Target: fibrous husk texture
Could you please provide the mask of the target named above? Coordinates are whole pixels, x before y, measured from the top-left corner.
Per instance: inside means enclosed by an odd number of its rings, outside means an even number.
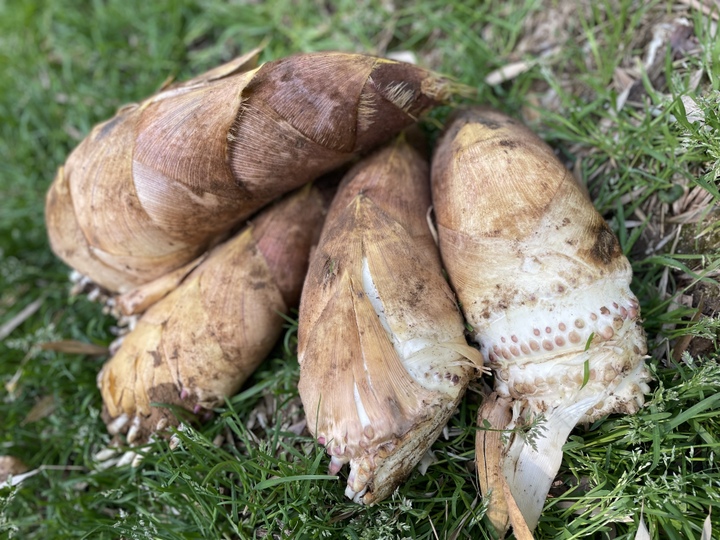
[[[387,497],[421,459],[453,413],[475,368],[469,358],[482,364],[477,350],[466,345],[462,320],[454,296],[442,274],[439,256],[425,218],[430,201],[427,163],[414,149],[401,140],[364,160],[347,174],[331,207],[304,286],[299,318],[300,392],[310,430],[331,456],[331,473],[336,473],[344,463],[351,463],[346,496],[368,505]]]
[[[510,523],[498,477],[502,477],[530,529],[535,527],[549,488],[561,462],[563,443],[577,422],[590,422],[610,413],[634,413],[642,406],[650,377],[645,364],[646,344],[637,300],[629,288],[632,272],[615,236],[570,173],[545,143],[514,119],[488,109],[476,108],[459,113],[448,127],[435,152],[432,177],[434,202],[443,261],[475,338],[495,376],[495,394],[487,399],[493,406],[481,408],[479,421],[508,432],[502,441],[490,432],[478,432],[478,466],[484,495],[491,495],[489,518],[502,534]],[[538,423],[535,438],[523,436],[522,428]]]
[[[320,53],[291,56],[253,69],[257,55],[256,51],[185,83],[169,87],[139,104],[123,107],[115,117],[95,127],[61,167],[47,196],[47,222],[52,248],[67,263],[110,291],[123,292],[159,277],[191,261],[228,230],[277,197],[296,188],[390,138],[431,107],[448,98],[454,84],[412,65],[356,54]]]
[[[104,418],[111,432],[128,432],[128,442],[145,441],[150,434],[176,422],[176,415],[166,408],[152,406],[156,403],[173,405],[198,413],[222,404],[225,398],[232,396],[272,349],[282,330],[282,315],[298,302],[311,247],[317,241],[325,212],[325,201],[316,188],[307,187],[262,212],[248,226],[227,242],[219,246],[172,292],[152,306],[141,318],[132,332],[125,336],[119,350],[104,366],[98,379],[105,406]]]

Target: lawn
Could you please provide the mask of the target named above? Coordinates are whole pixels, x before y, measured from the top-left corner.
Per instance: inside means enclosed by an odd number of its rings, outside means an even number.
[[[141,466],[99,468],[94,456],[109,445],[96,379],[116,324],[98,302],[70,294],[69,270],[50,251],[44,224],[44,196],[58,167],[94,124],[111,117],[118,108],[154,93],[168,78],[183,80],[262,44],[261,62],[302,51],[337,50],[378,54],[411,53],[417,64],[449,75],[478,90],[471,102],[490,104],[524,121],[547,141],[583,185],[617,236],[634,269],[633,290],[640,300],[654,380],[644,408],[634,416],[613,416],[573,431],[536,533],[537,538],[633,538],[643,522],[652,538],[699,538],[708,515],[716,535],[720,527],[720,367],[717,344],[720,327],[720,40],[717,36],[718,4],[710,0],[658,1],[450,1],[170,0],[0,0],[0,426],[0,454],[19,457],[34,474],[15,487],[0,487],[0,538],[395,538],[430,539],[489,538],[474,468],[474,441],[481,383],[475,383],[433,450],[435,460],[423,475],[417,470],[390,499],[367,509],[344,498],[344,478],[327,475],[329,459],[306,431],[294,429],[303,418],[297,391],[296,323],[289,319],[284,339],[247,384],[207,424],[178,432],[174,451],[165,440],[152,443]],[[445,107],[423,123],[428,134],[435,136],[449,111]],[[85,343],[73,352],[66,341]]]

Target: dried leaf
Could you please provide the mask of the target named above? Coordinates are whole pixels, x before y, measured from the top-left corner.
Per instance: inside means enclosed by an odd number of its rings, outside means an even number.
[[[17,473],[12,471],[11,467],[20,467],[15,469],[19,471],[27,471],[27,467],[22,462],[16,458],[8,456],[0,456],[0,488],[16,486],[28,478],[34,476],[42,471],[53,470],[61,471],[78,470],[86,470],[81,466],[65,466],[43,465],[30,471]],[[3,473],[9,471],[5,477]],[[11,461],[4,461],[9,458]],[[8,468],[6,469],[6,462]]]
[[[418,464],[417,470],[420,474],[424,476],[427,472],[428,468],[439,461],[434,452],[429,448]]]
[[[0,328],[0,341],[4,339],[13,331],[36,312],[41,306],[45,298],[38,298],[25,307],[11,319],[5,323]]]
[[[682,95],[680,98],[683,104],[685,110],[686,116],[687,121],[693,123],[698,121],[701,125],[705,125],[705,114],[694,99],[690,96],[686,95]]]
[[[19,484],[25,480],[39,473],[42,469],[34,469],[34,470],[9,477],[5,480],[0,482],[0,488],[7,487],[13,487]]]
[[[717,20],[720,18],[720,10],[716,4],[709,4],[700,0],[679,0],[679,2],[699,11],[703,14]]]
[[[507,483],[502,483],[503,491],[508,508],[510,521],[514,534],[517,540],[534,540],[533,534],[528,526],[522,513],[515,500]]]
[[[476,433],[476,464],[480,489],[484,498],[490,498],[486,515],[491,524],[500,537],[504,536],[510,525],[510,514],[505,495],[505,488],[507,484],[503,471],[504,452],[507,445],[508,433],[503,431],[510,423],[512,417],[509,399],[500,397],[496,392],[485,396],[483,403],[478,412],[477,424],[479,429]]]
[[[26,416],[21,423],[22,426],[42,419],[50,415],[55,409],[57,405],[54,396],[50,395],[42,398],[35,404]]]
[[[15,476],[25,473],[28,469],[26,465],[18,458],[11,456],[0,456],[0,487],[4,481],[5,482],[10,475]]]
[[[64,341],[50,342],[46,342],[39,345],[42,350],[47,350],[70,354],[74,354],[94,356],[108,355],[108,349],[109,348],[93,344],[74,340],[62,340]]]
[[[485,78],[485,83],[492,86],[511,80],[532,68],[537,62],[536,60],[526,61],[524,60],[508,64],[489,73]]]

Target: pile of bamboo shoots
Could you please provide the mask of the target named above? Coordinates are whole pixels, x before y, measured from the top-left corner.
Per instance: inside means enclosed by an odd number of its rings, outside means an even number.
[[[406,129],[433,107],[467,91],[463,86],[413,65],[357,54],[329,53],[302,54],[256,66],[259,51],[255,51],[189,81],[169,86],[141,103],[121,108],[115,117],[95,127],[59,170],[47,196],[46,217],[52,248],[65,262],[107,292],[123,314],[139,317],[98,376],[108,431],[136,446],[178,424],[177,407],[202,418],[239,389],[280,338],[284,314],[299,304],[299,388],[310,433],[327,449],[333,475],[349,462],[346,496],[369,505],[388,497],[424,456],[456,410],[470,382],[492,369],[495,389],[485,397],[478,416],[477,459],[480,489],[490,500],[487,518],[500,537],[512,526],[517,537],[531,534],[562,458],[562,445],[574,426],[613,413],[632,413],[642,406],[649,379],[638,303],[629,288],[631,269],[615,237],[578,184],[548,146],[517,121],[490,109],[470,108],[456,112],[437,145],[430,165],[421,136]],[[315,179],[349,162],[355,162],[336,189]],[[543,428],[530,444],[521,428],[535,422]]]

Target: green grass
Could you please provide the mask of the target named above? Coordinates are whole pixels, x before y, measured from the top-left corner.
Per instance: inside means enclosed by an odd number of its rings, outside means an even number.
[[[568,15],[561,15],[571,3],[526,1],[468,3],[460,1],[311,1],[225,2],[209,0],[134,1],[0,0],[0,326],[39,298],[41,307],[0,343],[0,453],[21,457],[31,469],[46,468],[15,488],[0,488],[0,538],[488,538],[473,468],[474,421],[479,401],[475,387],[449,426],[450,439],[441,438],[433,447],[437,461],[424,476],[416,471],[392,498],[370,509],[354,505],[343,497],[343,481],[326,476],[328,459],[311,438],[287,431],[288,413],[297,403],[294,326],[269,360],[209,425],[179,433],[181,446],[170,452],[166,443],[154,443],[142,467],[96,471],[91,456],[108,443],[95,378],[105,358],[63,354],[39,348],[42,342],[73,339],[106,346],[113,321],[85,298],[68,298],[67,269],[51,254],[43,226],[43,198],[57,168],[93,124],[110,117],[120,105],[151,95],[167,77],[187,78],[267,40],[263,61],[294,52],[333,49],[381,54],[411,49],[423,64],[478,88],[478,99],[525,119],[587,183],[597,206],[616,232],[635,269],[633,288],[641,301],[652,357],[648,360],[656,379],[646,407],[636,416],[615,416],[574,431],[566,445],[562,469],[537,531],[537,538],[634,538],[641,512],[653,538],[699,538],[703,521],[711,511],[714,532],[720,531],[720,366],[717,353],[719,245],[715,208],[720,198],[720,44],[710,19],[692,9],[661,2],[588,1]],[[655,24],[673,21],[678,14],[688,18],[694,37],[681,52],[661,49],[653,69],[641,69]],[[482,80],[495,68],[524,59],[537,60],[528,72],[490,88]],[[694,207],[683,202],[683,189],[697,189],[699,220],[681,225],[671,219]],[[245,426],[258,406],[269,408],[268,428]],[[638,82],[619,112],[623,72]],[[28,416],[42,398],[46,413]],[[547,39],[558,47],[543,57]]]

